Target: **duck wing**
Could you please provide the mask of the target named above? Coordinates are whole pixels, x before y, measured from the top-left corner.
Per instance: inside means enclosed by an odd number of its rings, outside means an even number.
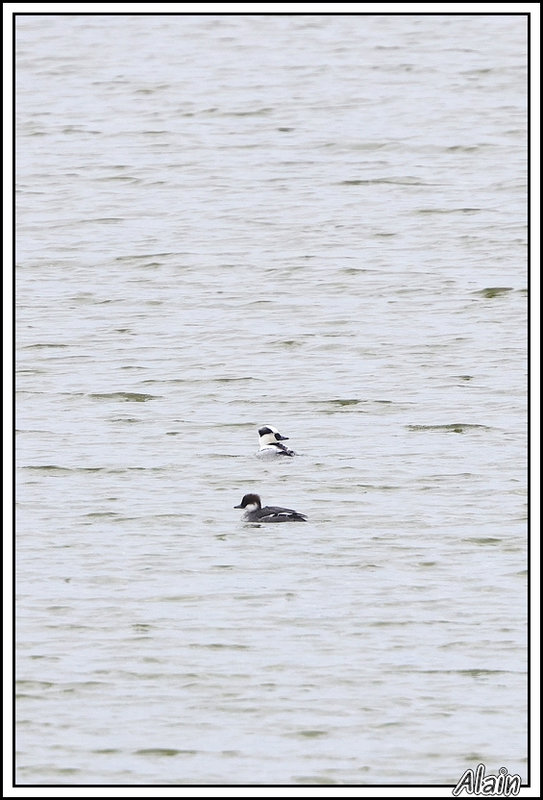
[[[306,521],[306,515],[300,513],[292,509],[272,506],[266,506],[259,511],[258,515],[259,521],[266,522],[302,521]]]
[[[295,452],[279,442],[276,442],[272,444],[279,454],[287,456],[294,456]]]

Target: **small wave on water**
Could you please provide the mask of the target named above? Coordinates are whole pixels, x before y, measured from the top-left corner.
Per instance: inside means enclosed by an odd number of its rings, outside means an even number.
[[[402,176],[396,177],[390,176],[390,177],[359,179],[349,179],[341,181],[338,185],[345,186],[370,185],[379,185],[381,184],[413,186],[424,186],[431,185],[413,176]]]
[[[480,424],[468,423],[449,423],[447,424],[435,424],[431,425],[417,424],[406,425],[406,429],[413,431],[437,431],[459,433],[463,433],[475,430],[493,430],[490,426]]]
[[[22,465],[20,469],[48,473],[94,473],[101,472],[115,474],[120,474],[128,472],[158,472],[163,471],[164,467],[124,466],[119,468],[115,467],[67,467],[56,465]]]
[[[118,400],[126,402],[146,402],[150,400],[161,399],[157,396],[143,393],[120,391],[115,392],[105,393],[90,393],[88,396],[93,399],[98,400]]]
[[[490,287],[479,290],[473,292],[474,295],[489,299],[506,295],[509,293],[514,291],[514,289],[510,287]]]

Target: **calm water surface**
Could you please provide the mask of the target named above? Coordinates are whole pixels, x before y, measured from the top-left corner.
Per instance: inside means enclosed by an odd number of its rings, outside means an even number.
[[[17,269],[18,545],[17,781],[21,784],[450,784],[481,761],[495,774],[501,766],[527,779],[526,706],[526,19],[521,16],[32,16],[17,18],[18,208]],[[308,514],[307,525],[245,526],[234,506],[248,490]],[[265,422],[277,426],[300,455],[279,464],[258,461],[256,428]]]

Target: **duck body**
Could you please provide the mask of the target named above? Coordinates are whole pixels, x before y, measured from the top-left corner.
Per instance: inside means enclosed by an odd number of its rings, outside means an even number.
[[[275,506],[268,506],[262,507],[260,496],[256,494],[246,494],[242,499],[241,503],[233,508],[245,509],[245,513],[243,519],[248,522],[269,523],[275,523],[295,521],[307,521],[306,515],[292,509]]]
[[[258,430],[259,440],[259,456],[267,458],[285,457],[293,457],[296,453],[281,443],[289,438],[281,435],[277,429],[270,425],[265,425]]]

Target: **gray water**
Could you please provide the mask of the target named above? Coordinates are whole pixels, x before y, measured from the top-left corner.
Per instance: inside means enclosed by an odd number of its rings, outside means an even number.
[[[501,766],[527,780],[526,705],[526,18],[514,16],[32,16],[17,18],[17,703],[17,779],[20,784],[447,784],[481,762],[495,775]],[[308,514],[307,524],[255,527],[244,524],[235,506],[247,491]],[[299,455],[277,464],[256,459],[258,426],[275,424]]]

